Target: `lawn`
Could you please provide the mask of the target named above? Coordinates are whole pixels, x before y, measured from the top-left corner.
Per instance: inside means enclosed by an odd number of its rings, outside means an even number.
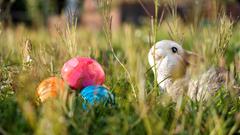
[[[103,29],[99,31],[92,31],[82,26],[68,25],[64,28],[58,28],[57,33],[54,34],[45,27],[33,28],[29,28],[23,25],[15,27],[0,28],[0,124],[0,134],[6,135],[11,134],[15,135],[20,134],[197,134],[209,134],[213,135],[218,134],[240,134],[240,99],[237,90],[240,84],[240,34],[239,24],[231,21],[222,13],[212,21],[200,21],[196,24],[185,24],[174,14],[164,19],[159,26],[157,20],[146,19],[144,25],[138,26],[131,24],[124,24],[117,30],[112,31],[109,26],[109,17],[106,12],[102,12],[105,19]],[[203,61],[197,60],[188,68],[192,78],[212,67],[223,67],[229,71],[229,77],[228,84],[224,85],[209,101],[193,101],[187,97],[183,98],[177,102],[172,101],[170,97],[165,92],[160,92],[158,86],[156,85],[153,73],[148,63],[147,54],[154,42],[164,39],[168,39],[176,41],[186,49],[195,52],[205,60]],[[41,103],[36,95],[36,89],[41,81],[51,76],[61,76],[60,72],[63,65],[66,61],[75,56],[79,56],[90,57],[98,61],[102,66],[106,75],[106,80],[104,85],[108,87],[115,97],[115,104],[106,106],[100,104],[94,106],[87,110],[83,108],[82,104],[83,100],[78,91],[67,88],[67,92],[57,98]],[[31,56],[32,62],[25,62],[26,56]],[[32,47],[26,48],[30,43]],[[107,7],[102,10],[107,11]]]

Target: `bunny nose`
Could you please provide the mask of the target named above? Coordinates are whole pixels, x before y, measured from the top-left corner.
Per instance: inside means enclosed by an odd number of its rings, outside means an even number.
[[[156,51],[154,55],[154,52],[150,53],[153,55],[151,56],[155,56],[155,60],[160,60],[164,57],[162,55],[156,54]]]
[[[156,55],[155,59],[158,60],[162,60],[163,58],[164,57],[160,55]]]

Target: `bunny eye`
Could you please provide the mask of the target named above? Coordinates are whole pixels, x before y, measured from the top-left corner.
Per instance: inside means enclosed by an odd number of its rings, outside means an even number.
[[[173,53],[177,53],[178,51],[179,50],[175,47],[173,47],[171,48]]]

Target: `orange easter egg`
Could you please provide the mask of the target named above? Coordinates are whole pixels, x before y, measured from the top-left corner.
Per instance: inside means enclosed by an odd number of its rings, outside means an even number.
[[[42,102],[43,102],[47,99],[49,98],[53,98],[57,96],[60,92],[60,91],[64,91],[65,87],[64,86],[64,82],[63,80],[56,77],[50,77],[50,78],[43,80],[40,84],[37,89],[37,94],[41,101]]]

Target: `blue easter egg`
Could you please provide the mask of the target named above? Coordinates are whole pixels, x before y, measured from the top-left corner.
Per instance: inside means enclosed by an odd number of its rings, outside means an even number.
[[[81,94],[81,95],[85,101],[85,103],[83,103],[83,107],[85,110],[88,103],[91,106],[95,104],[97,104],[102,103],[106,105],[107,104],[114,104],[114,97],[112,93],[106,88],[102,86],[98,85],[94,86],[90,86],[86,87],[82,90],[80,94]]]

